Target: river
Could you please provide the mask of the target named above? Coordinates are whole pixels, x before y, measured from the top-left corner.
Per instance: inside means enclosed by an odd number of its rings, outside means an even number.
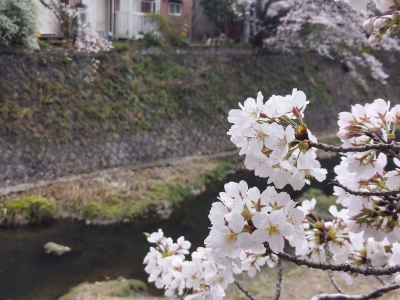
[[[140,223],[136,223],[105,226],[87,226],[80,222],[73,222],[65,220],[57,221],[45,224],[0,230],[0,300],[54,300],[64,294],[72,287],[83,282],[104,281],[106,277],[114,279],[120,276],[139,279],[147,282],[147,275],[142,264],[143,259],[149,249],[149,244],[142,232],[155,232],[161,227],[166,235],[175,239],[183,235],[192,242],[192,250],[199,246],[203,246],[203,242],[208,233],[209,222],[208,213],[212,203],[217,200],[218,193],[222,191],[225,182],[246,179],[250,187],[257,186],[262,190],[266,188],[266,180],[253,176],[251,172],[241,171],[228,177],[225,181],[207,189],[204,193],[186,201],[179,207],[175,208],[169,220],[149,219]],[[71,247],[73,251],[60,257],[45,255],[43,245],[50,241]],[[321,160],[322,165],[330,170],[338,163],[338,157]],[[314,182],[313,187],[322,188],[327,194],[332,190],[324,183]],[[163,291],[157,291],[150,286],[150,294],[161,295]],[[289,191],[293,198],[300,196],[300,192]],[[328,177],[334,176],[331,170]]]

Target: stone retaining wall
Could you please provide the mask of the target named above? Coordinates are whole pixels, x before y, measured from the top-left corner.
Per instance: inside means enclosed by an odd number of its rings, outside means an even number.
[[[183,120],[179,122],[168,122],[164,121],[157,124],[152,131],[142,132],[130,135],[113,133],[106,136],[99,142],[94,139],[81,137],[65,143],[51,144],[40,144],[12,137],[0,138],[0,189],[20,184],[32,183],[42,180],[52,180],[56,178],[74,174],[86,173],[119,166],[150,162],[157,159],[216,153],[233,147],[227,135],[228,125],[222,126],[211,125],[207,127],[200,127],[189,120]]]

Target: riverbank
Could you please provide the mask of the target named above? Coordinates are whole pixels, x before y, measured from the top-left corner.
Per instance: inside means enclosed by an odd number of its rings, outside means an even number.
[[[172,159],[153,162],[152,166],[128,166],[86,175],[62,178],[54,182],[48,182],[33,188],[29,186],[20,186],[20,191],[5,195],[0,198],[0,226],[16,226],[43,222],[56,219],[70,219],[83,221],[87,224],[105,225],[116,223],[126,223],[154,217],[160,219],[168,218],[174,205],[179,205],[184,198],[196,195],[204,191],[207,185],[222,180],[228,174],[233,173],[235,168],[234,164],[238,157],[236,150],[215,155],[186,157],[182,159]]]
[[[148,163],[130,165],[84,174],[61,177],[54,180],[40,181],[35,184],[24,184],[0,189],[0,226],[7,227],[39,223],[59,219],[69,219],[79,221],[83,221],[88,225],[105,225],[138,221],[150,218],[167,219],[172,211],[173,206],[179,205],[183,199],[195,196],[204,191],[207,185],[214,184],[223,180],[227,175],[244,168],[243,157],[239,156],[237,150],[199,156],[191,156],[158,160]],[[316,194],[304,195],[312,197],[317,196],[322,199],[319,203],[321,212],[327,211],[327,207],[333,203],[332,199],[322,201],[324,197],[321,191]],[[324,143],[338,144],[339,139],[326,134],[319,140]],[[320,159],[327,159],[333,155],[319,151],[318,155]]]

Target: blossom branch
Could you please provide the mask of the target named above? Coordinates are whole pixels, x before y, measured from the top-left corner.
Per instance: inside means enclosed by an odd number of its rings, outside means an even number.
[[[277,260],[278,275],[278,279],[276,283],[276,292],[274,297],[273,300],[278,300],[280,297],[281,290],[282,274],[282,267],[281,260],[279,257]]]
[[[391,154],[391,155],[395,154],[397,157],[398,153],[397,152],[400,151],[400,145],[394,144],[369,144],[364,146],[344,147],[338,146],[334,146],[322,143],[316,143],[309,140],[308,143],[310,147],[312,147],[329,152],[341,153],[356,152],[363,152],[371,150],[375,150],[384,151],[382,152],[393,150],[391,151],[396,151],[396,153]]]
[[[235,279],[234,281],[237,286],[249,299],[253,300],[257,300],[258,299],[254,297],[244,286]]]
[[[328,184],[330,185],[337,186],[341,188],[347,192],[348,193],[357,196],[397,196],[400,192],[399,190],[395,190],[378,192],[365,192],[355,191],[351,190],[345,186],[341,184],[336,180],[331,180]]]
[[[311,300],[365,300],[382,296],[384,294],[396,289],[400,288],[400,284],[393,284],[393,283],[377,289],[367,294],[354,295],[332,294],[322,294],[314,296]]]
[[[341,294],[346,294],[346,293],[339,285],[334,277],[332,270],[328,270],[328,274],[333,285],[337,291]],[[325,240],[324,247],[326,258],[327,265],[331,263],[330,257],[330,254],[328,242],[328,238],[326,230],[325,231]]]
[[[400,271],[400,265],[397,265],[389,267],[382,268],[382,267],[377,268],[371,267],[362,267],[354,265],[348,264],[335,264],[319,263],[307,260],[308,259],[301,259],[283,252],[281,252],[277,254],[281,259],[285,259],[300,266],[304,265],[305,266],[312,268],[324,270],[351,272],[357,273],[365,275],[390,275]]]

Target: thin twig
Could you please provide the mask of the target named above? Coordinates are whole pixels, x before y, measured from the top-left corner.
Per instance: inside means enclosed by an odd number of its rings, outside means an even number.
[[[384,287],[385,283],[381,277],[376,275],[374,276]],[[369,261],[368,266],[372,266],[370,262]]]
[[[296,264],[297,265],[301,266],[303,265],[312,268],[324,270],[340,271],[357,273],[365,275],[390,275],[400,271],[400,265],[397,265],[389,267],[382,268],[366,267],[362,267],[350,264],[329,264],[317,262],[310,261],[306,259],[301,259],[283,252],[281,252],[277,255],[282,259],[284,259]]]
[[[333,285],[338,292],[342,294],[346,294],[346,293],[339,285],[334,277],[333,272],[333,271],[328,269],[328,274],[331,281]],[[329,265],[331,262],[330,257],[330,253],[329,249],[327,232],[325,228],[325,238],[324,249],[325,251],[326,261]]]
[[[400,151],[400,145],[394,144],[371,144],[363,146],[345,147],[338,146],[334,146],[322,143],[317,143],[310,141],[308,141],[309,145],[312,147],[323,150],[327,152],[343,153],[352,152],[363,152],[371,150],[387,151],[391,150],[396,151]]]
[[[274,297],[273,300],[278,300],[280,297],[281,290],[282,274],[282,268],[281,259],[279,258],[277,258],[278,277],[276,284],[276,292]]]
[[[385,283],[380,276],[375,275],[375,278],[383,285],[385,285]]]
[[[316,295],[310,300],[365,300],[382,296],[384,294],[396,289],[400,288],[400,284],[392,284],[394,283],[378,288],[375,290],[367,294],[354,295],[332,294],[324,294]]]
[[[237,286],[249,299],[253,300],[257,300],[257,298],[256,298],[241,284],[235,279],[234,280],[234,281]]]
[[[377,192],[365,192],[355,191],[351,190],[345,186],[341,184],[337,181],[336,180],[332,180],[327,184],[340,187],[348,193],[357,196],[397,196],[400,192],[400,190],[396,190]]]

